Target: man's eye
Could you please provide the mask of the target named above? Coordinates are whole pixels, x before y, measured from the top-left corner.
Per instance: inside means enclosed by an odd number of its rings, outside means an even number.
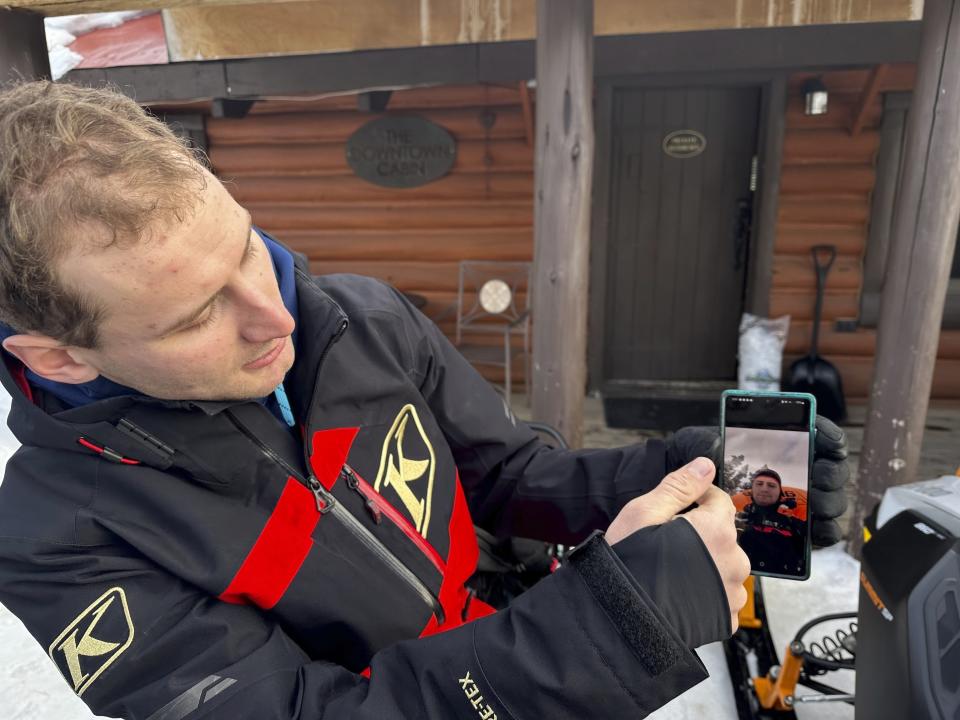
[[[214,303],[204,319],[193,324],[184,329],[187,331],[192,331],[201,329],[213,324],[217,315],[217,303]]]

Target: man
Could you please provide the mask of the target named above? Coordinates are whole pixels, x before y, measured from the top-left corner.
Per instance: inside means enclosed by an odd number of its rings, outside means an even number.
[[[0,317],[8,325],[2,381],[15,400],[9,424],[24,446],[9,462],[0,493],[0,600],[20,617],[85,702],[99,715],[156,720],[207,718],[528,718],[641,717],[706,677],[693,648],[734,631],[749,563],[736,545],[732,502],[712,486],[716,431],[681,432],[673,441],[615,450],[564,452],[543,446],[428,321],[387,285],[357,276],[310,277],[307,262],[250,224],[250,216],[165,128],[116,93],[29,82],[0,95]],[[564,566],[496,614],[464,588],[478,557],[472,522],[501,537],[516,535],[580,545]],[[838,433],[826,444],[825,475],[842,496],[844,442]]]
[[[804,549],[806,533],[806,522],[792,515],[790,506],[796,507],[796,501],[784,496],[781,476],[774,470],[764,466],[751,476],[750,501],[737,516],[737,527],[741,534],[740,545],[750,558],[754,568],[777,572],[781,572],[798,564]]]

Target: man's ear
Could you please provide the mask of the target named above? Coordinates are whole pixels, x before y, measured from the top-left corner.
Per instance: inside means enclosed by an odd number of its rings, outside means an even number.
[[[16,357],[38,375],[53,381],[71,384],[77,384],[92,381],[100,375],[99,371],[92,366],[76,359],[64,345],[50,337],[38,335],[18,334],[6,338],[2,343],[3,348]]]

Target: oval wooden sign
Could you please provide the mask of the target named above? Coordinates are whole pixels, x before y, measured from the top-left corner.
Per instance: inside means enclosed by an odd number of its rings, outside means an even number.
[[[694,130],[685,129],[671,132],[664,137],[662,146],[665,153],[673,158],[690,158],[698,156],[704,152],[707,142],[703,134]]]
[[[407,188],[420,186],[443,177],[450,171],[456,159],[456,143],[448,131],[433,122],[417,116],[386,116],[371,121],[356,130],[346,143],[346,160],[357,176],[376,185],[395,188]]]

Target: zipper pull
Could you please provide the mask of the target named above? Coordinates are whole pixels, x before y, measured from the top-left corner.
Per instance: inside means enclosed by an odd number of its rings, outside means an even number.
[[[365,505],[375,524],[380,525],[382,521],[382,512],[372,499],[368,498],[365,502]]]
[[[315,499],[317,509],[319,513],[324,515],[331,511],[336,501],[334,497],[324,492],[321,483],[314,477],[310,475],[307,480],[309,488]]]
[[[344,464],[342,469],[347,485],[363,499],[365,507],[376,525],[380,525],[382,521],[382,512],[372,498],[367,496],[360,487],[359,480],[348,464]]]

